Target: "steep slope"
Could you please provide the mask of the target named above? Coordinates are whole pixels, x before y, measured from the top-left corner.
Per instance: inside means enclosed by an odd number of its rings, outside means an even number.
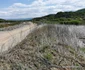
[[[13,48],[7,52],[2,54],[0,57],[0,70],[29,70],[84,70],[85,68],[85,58],[83,52],[79,46],[79,42],[76,37],[75,39],[75,33],[73,36],[73,34],[69,28],[70,26],[51,25],[42,25],[40,26],[26,37],[26,39],[24,39],[21,43],[17,45]]]

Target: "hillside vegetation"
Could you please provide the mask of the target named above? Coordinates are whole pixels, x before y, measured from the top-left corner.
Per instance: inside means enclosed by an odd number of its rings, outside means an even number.
[[[85,9],[83,9],[73,12],[72,11],[68,12],[59,12],[56,14],[52,14],[45,16],[37,18],[35,18],[31,21],[38,23],[39,24],[44,23],[57,24],[66,24],[79,25],[84,25],[85,23]]]

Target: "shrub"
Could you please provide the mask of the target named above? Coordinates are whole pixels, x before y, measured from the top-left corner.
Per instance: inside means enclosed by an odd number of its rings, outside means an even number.
[[[49,52],[48,52],[44,54],[44,58],[45,58],[50,61],[53,59],[53,55]]]

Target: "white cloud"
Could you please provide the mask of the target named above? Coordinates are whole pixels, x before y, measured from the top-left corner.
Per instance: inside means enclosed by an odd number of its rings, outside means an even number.
[[[15,3],[11,6],[7,7],[9,8],[5,8],[2,10],[0,10],[0,17],[3,18],[30,18],[43,16],[49,14],[57,13],[59,11],[71,11],[72,10],[73,11],[81,8],[85,8],[85,0],[79,1],[81,0],[34,0],[36,1],[32,2],[33,3],[29,5],[21,3]]]

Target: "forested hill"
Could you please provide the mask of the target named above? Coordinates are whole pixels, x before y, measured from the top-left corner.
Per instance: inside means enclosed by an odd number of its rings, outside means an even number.
[[[59,12],[56,14],[52,14],[41,17],[37,18],[34,18],[32,21],[39,23],[43,22],[44,23],[50,23],[63,24],[77,24],[75,25],[85,24],[85,9],[81,9],[76,11],[72,12],[74,11],[64,12]]]
[[[81,9],[76,12],[81,12],[85,13],[85,8],[83,9]]]

